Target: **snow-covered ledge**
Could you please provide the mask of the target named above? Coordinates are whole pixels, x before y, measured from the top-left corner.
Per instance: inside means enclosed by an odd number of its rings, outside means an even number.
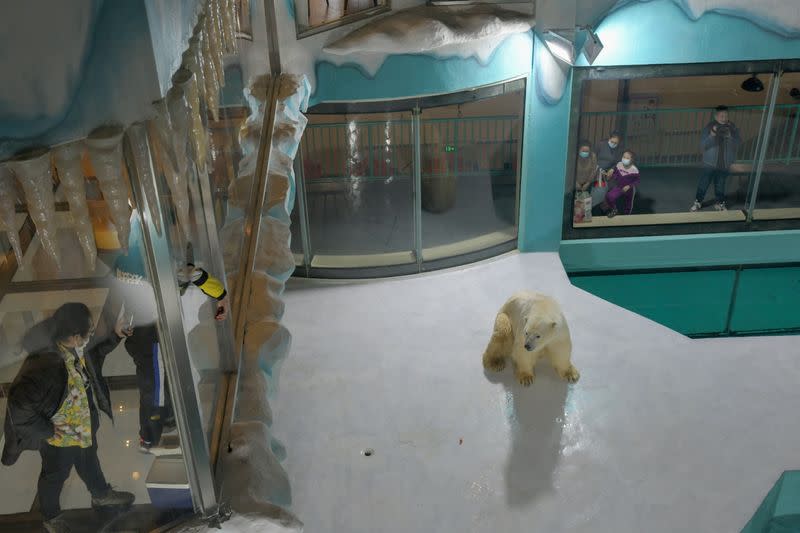
[[[483,65],[487,65],[496,48],[511,35],[530,31],[535,21],[530,15],[487,4],[463,7],[421,6],[399,11],[357,29],[323,48],[324,59],[334,64],[356,63],[373,77],[389,55],[406,54],[423,54],[440,58],[455,57],[467,58],[474,57]]]

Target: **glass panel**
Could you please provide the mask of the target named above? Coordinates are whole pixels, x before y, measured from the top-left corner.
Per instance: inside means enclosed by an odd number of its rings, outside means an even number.
[[[574,176],[569,180],[574,193],[573,227],[735,221],[745,220],[744,211],[772,74],[765,73],[752,80],[749,75],[720,75],[584,81],[582,89],[580,122],[577,135],[579,146],[574,147]],[[619,169],[613,179],[608,180],[623,158],[625,150],[634,165]],[[727,112],[716,113],[717,106],[727,106]],[[745,90],[759,84],[762,91]],[[608,172],[606,176],[598,175],[597,168]],[[580,157],[580,151],[589,154],[586,158]],[[618,144],[612,150],[609,141]]]
[[[169,389],[163,387],[152,343],[141,343],[157,316],[154,292],[143,263],[122,279],[111,274],[117,266],[135,264],[140,222],[137,210],[131,210],[130,186],[123,158],[121,129],[109,128],[96,132],[97,141],[80,142],[22,156],[1,168],[2,200],[10,200],[12,225],[3,225],[9,245],[3,249],[5,274],[0,285],[0,423],[9,418],[11,431],[4,434],[5,459],[13,459],[13,465],[3,468],[3,479],[16,481],[0,501],[0,514],[27,513],[36,506],[46,520],[65,510],[90,508],[90,489],[97,495],[105,491],[107,482],[142,506],[152,503],[164,512],[152,522],[163,523],[193,510],[188,490],[184,503],[153,501],[147,485],[158,474],[155,455],[140,453],[140,435],[150,430],[150,416],[163,414],[163,451],[179,453],[180,445],[167,409],[158,405],[168,403]],[[40,471],[53,469],[53,462],[78,451],[92,463],[98,458],[87,485],[73,469],[65,483],[57,482],[36,496]],[[124,514],[81,513],[85,530],[101,531],[110,520],[125,520]],[[186,483],[187,475],[181,459],[174,465],[175,483]],[[20,269],[10,240],[21,243]],[[133,335],[123,341],[116,332],[133,327]],[[33,412],[39,422],[32,426],[28,414]],[[13,191],[18,188],[18,202],[15,209]],[[121,245],[130,245],[126,255]]]
[[[163,137],[157,136],[158,124],[153,121],[150,130],[150,143],[156,138],[156,169],[158,184],[158,204],[163,216],[175,282],[181,287],[180,305],[185,338],[188,347],[195,390],[201,410],[203,428],[210,446],[215,410],[218,405],[223,361],[222,356],[232,349],[230,334],[223,325],[225,315],[216,316],[228,310],[228,298],[216,299],[224,295],[225,274],[219,261],[219,252],[210,238],[211,232],[217,233],[216,213],[221,209],[218,195],[211,195],[212,184],[216,184],[215,191],[223,190],[229,179],[229,169],[235,162],[235,153],[229,137],[218,133],[224,128],[212,128],[215,158],[209,168],[211,176],[199,173],[195,165],[185,159],[181,164],[181,149],[185,155],[189,146],[181,148],[177,145],[180,135],[174,135],[178,165],[173,169],[162,147]],[[233,216],[230,209],[224,215]]]
[[[421,174],[422,232],[423,260],[428,261],[468,253],[517,239],[516,202],[524,106],[524,89],[492,98],[462,104],[423,109],[421,121]]]
[[[313,267],[347,267],[378,266],[413,263],[413,214],[412,197],[413,185],[412,124],[410,111],[380,114],[342,115],[309,115],[309,122],[301,144]]]
[[[753,218],[757,220],[762,219],[779,219],[800,218],[800,135],[798,131],[800,127],[800,73],[796,72],[783,73],[778,91],[763,168],[759,184]]]

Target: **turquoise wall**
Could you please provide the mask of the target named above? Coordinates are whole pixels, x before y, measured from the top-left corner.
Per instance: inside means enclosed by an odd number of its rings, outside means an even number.
[[[491,84],[517,77],[529,75],[532,62],[532,33],[510,35],[495,51],[484,66],[476,58],[437,58],[432,56],[404,54],[389,56],[373,77],[359,66],[352,64],[338,66],[326,61],[317,62],[315,67],[317,80],[316,89],[310,100],[310,106],[322,102],[391,99],[399,99],[416,96],[449,93]]]
[[[800,244],[797,231],[757,232],[666,236],[652,237],[618,238],[562,241],[559,252],[566,271],[572,273],[599,270],[613,270],[701,267],[724,265],[773,264],[800,262]]]
[[[738,283],[736,269],[630,274],[602,274],[570,277],[573,284],[599,297],[650,319],[686,335],[729,335],[787,331],[796,332],[800,327],[800,267],[777,267],[773,268],[745,268],[739,272]]]
[[[687,335],[707,334],[723,331],[726,325],[731,296],[734,287],[735,271],[714,271],[615,275],[582,276],[570,278],[574,285],[613,303]]]
[[[793,58],[800,57],[800,39],[791,39],[763,28],[754,22],[736,16],[711,12],[705,14],[696,20],[692,20],[683,9],[671,0],[638,1],[634,0],[608,14],[597,27],[596,32],[605,47],[596,60],[593,66],[638,65],[713,62]],[[582,55],[575,65],[588,66]]]

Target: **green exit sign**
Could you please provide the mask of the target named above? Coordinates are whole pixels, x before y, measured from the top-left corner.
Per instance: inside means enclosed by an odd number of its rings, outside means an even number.
[[[445,145],[445,152],[448,153],[456,152],[456,146],[454,145]]]

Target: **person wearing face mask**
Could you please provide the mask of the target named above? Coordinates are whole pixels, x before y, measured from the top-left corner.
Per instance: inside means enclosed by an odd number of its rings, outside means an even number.
[[[94,332],[92,315],[87,306],[81,303],[67,303],[58,308],[51,317],[33,327],[23,338],[22,345],[29,353],[9,390],[4,428],[5,444],[2,454],[2,464],[13,465],[24,450],[38,450],[41,456],[41,471],[38,481],[38,496],[45,529],[51,532],[71,531],[61,514],[60,493],[73,467],[90,492],[92,508],[125,508],[134,502],[134,494],[113,490],[106,480],[98,460],[96,435],[99,427],[99,410],[112,418],[109,388],[101,371],[105,358],[130,333],[119,320],[111,337],[90,345]]]
[[[630,215],[632,211],[635,188],[640,182],[640,175],[638,169],[633,163],[634,157],[634,152],[627,150],[623,152],[621,160],[614,168],[612,178],[614,181],[614,186],[607,192],[604,207],[607,212],[607,215],[610,219],[618,214],[617,204],[620,197],[625,198],[625,203],[623,212]]]
[[[727,106],[718,106],[715,110],[714,119],[703,128],[701,135],[701,145],[703,152],[703,170],[698,183],[695,200],[690,209],[692,213],[700,210],[708,188],[713,180],[716,200],[715,207],[716,211],[726,211],[725,184],[731,166],[735,160],[737,151],[741,141],[740,133],[735,124],[729,121],[728,110]]]
[[[596,156],[592,151],[588,141],[582,141],[579,145],[578,157],[576,161],[575,184],[576,191],[588,191],[596,178],[598,165]]]
[[[615,164],[620,161],[622,153],[620,146],[621,135],[618,131],[614,131],[610,134],[608,139],[597,144],[595,151],[598,166],[610,176],[613,172]]]

